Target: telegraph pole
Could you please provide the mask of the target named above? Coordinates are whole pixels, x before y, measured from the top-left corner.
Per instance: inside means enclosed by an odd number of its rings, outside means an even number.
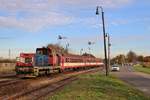
[[[9,59],[10,61],[11,57],[11,50],[9,48],[9,54],[8,52]]]
[[[111,45],[110,41],[110,37],[109,33],[107,34],[108,38],[108,68],[110,71],[110,49]]]

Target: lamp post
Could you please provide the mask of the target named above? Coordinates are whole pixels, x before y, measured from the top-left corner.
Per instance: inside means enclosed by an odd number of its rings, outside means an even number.
[[[66,39],[68,38],[66,37],[64,37],[60,35],[58,35],[58,40],[60,40],[60,42],[58,44],[60,47],[61,45],[61,40]],[[69,42],[66,46],[68,48],[67,46],[69,46]],[[62,50],[59,52],[62,53]]]
[[[64,37],[60,35],[59,34],[57,39],[60,40],[67,39],[67,37]],[[60,42],[60,44],[61,44],[61,43]]]
[[[66,52],[68,52],[68,49],[70,45],[68,42],[66,45]]]
[[[82,55],[83,49],[83,47],[80,51],[80,55]]]
[[[88,50],[89,48],[89,54],[91,54],[90,50],[91,50],[90,46],[95,44],[95,42],[88,41],[88,46],[89,44]]]
[[[96,15],[99,15],[99,7],[101,9],[102,17],[103,30],[104,44],[104,49],[105,61],[106,75],[107,77],[108,75],[108,66],[107,53],[106,42],[106,38],[105,27],[104,16],[104,12],[102,7],[101,6],[97,6],[96,11]]]

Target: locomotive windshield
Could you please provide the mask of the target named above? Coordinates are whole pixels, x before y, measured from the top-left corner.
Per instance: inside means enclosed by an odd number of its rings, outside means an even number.
[[[36,54],[43,55],[48,55],[48,53],[49,53],[47,48],[39,48],[36,50]]]
[[[31,63],[32,62],[32,58],[25,58],[25,63]]]
[[[18,62],[27,63],[32,63],[32,58],[28,57],[18,57],[17,60]]]

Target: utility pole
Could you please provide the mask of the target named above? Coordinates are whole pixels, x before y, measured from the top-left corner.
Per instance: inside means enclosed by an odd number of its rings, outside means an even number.
[[[8,52],[9,59],[10,61],[11,57],[11,50],[9,48],[9,54]]]
[[[104,14],[103,8],[101,6],[97,6],[96,11],[96,15],[99,15],[99,7],[101,9],[102,19],[103,28],[103,32],[104,44],[104,49],[105,61],[106,75],[107,77],[109,73],[108,72],[108,64],[107,53],[106,42],[106,38],[105,27]]]
[[[107,34],[108,38],[108,68],[110,72],[110,49],[111,45],[110,41],[110,37],[109,33]]]

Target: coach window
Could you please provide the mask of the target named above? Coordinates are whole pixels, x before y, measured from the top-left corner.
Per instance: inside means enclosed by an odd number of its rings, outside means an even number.
[[[66,58],[66,62],[68,62],[68,58]]]
[[[70,58],[68,58],[68,62],[70,62]]]

